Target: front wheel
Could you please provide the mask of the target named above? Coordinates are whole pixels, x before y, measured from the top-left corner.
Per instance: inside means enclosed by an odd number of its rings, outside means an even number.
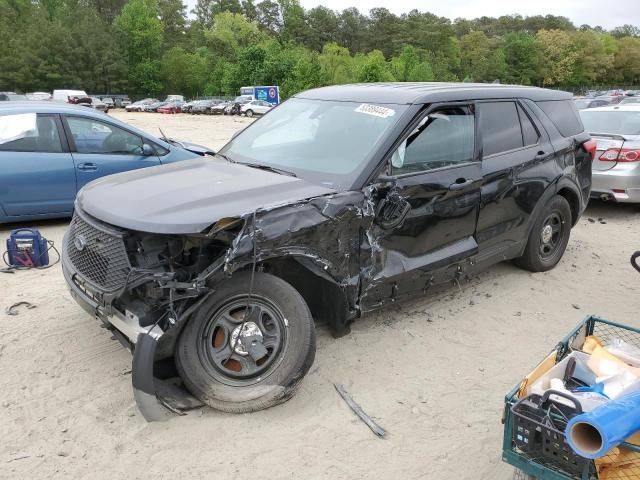
[[[246,112],[246,116],[250,118],[253,117],[254,113],[252,110],[247,110]]]
[[[562,257],[565,251],[569,240],[572,223],[572,217],[570,205],[565,198],[556,194],[545,206],[537,219],[529,236],[523,255],[514,261],[518,266],[534,272],[547,271],[555,267]]]
[[[175,355],[177,368],[187,388],[199,399],[213,408],[227,412],[238,413],[258,411],[284,402],[293,396],[300,382],[312,365],[315,355],[315,331],[313,319],[306,303],[298,291],[282,279],[266,273],[256,272],[252,291],[249,296],[250,273],[242,272],[225,281],[221,286],[201,307],[185,327],[178,341]]]

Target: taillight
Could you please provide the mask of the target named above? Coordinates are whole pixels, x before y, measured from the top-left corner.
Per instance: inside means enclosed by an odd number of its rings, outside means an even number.
[[[591,139],[583,143],[582,146],[583,150],[590,155],[592,160],[595,159],[596,152],[597,148],[597,144],[596,141]]]
[[[610,148],[605,151],[599,158],[600,161],[625,162],[633,162],[640,161],[640,150],[636,149],[632,149]]]

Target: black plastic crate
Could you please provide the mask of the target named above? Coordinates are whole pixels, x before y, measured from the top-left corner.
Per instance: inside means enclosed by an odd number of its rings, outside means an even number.
[[[555,467],[569,474],[581,474],[590,461],[575,454],[568,444],[563,433],[567,423],[572,417],[582,412],[581,406],[573,399],[560,392],[548,391],[542,396],[533,394],[520,400],[512,406],[511,411],[513,415],[512,432],[512,442],[522,452],[531,457],[539,458],[547,464]],[[573,407],[550,399],[551,394],[566,398],[575,403]]]

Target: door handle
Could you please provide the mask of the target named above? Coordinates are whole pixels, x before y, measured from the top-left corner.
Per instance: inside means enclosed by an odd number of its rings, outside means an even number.
[[[96,171],[98,168],[96,164],[94,163],[82,163],[78,164],[77,169],[83,171]]]
[[[461,190],[471,185],[474,181],[473,179],[469,179],[459,178],[461,179],[457,179],[455,183],[452,183],[449,187],[449,191],[454,191]]]
[[[537,160],[541,160],[545,159],[548,155],[543,151],[538,151],[535,157],[534,158],[537,162]]]

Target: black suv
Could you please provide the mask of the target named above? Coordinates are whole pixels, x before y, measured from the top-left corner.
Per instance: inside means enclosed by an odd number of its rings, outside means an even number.
[[[434,84],[373,84],[326,87],[297,94],[242,131],[212,157],[114,175],[90,183],[77,196],[75,215],[65,238],[62,270],[75,298],[87,311],[104,321],[121,339],[135,346],[133,372],[134,394],[146,418],[154,418],[155,389],[152,374],[161,365],[173,365],[189,391],[204,403],[224,411],[247,412],[269,407],[289,398],[314,361],[315,348],[314,319],[327,322],[336,336],[347,334],[351,320],[391,302],[434,293],[500,261],[510,260],[535,273],[553,268],[563,256],[571,232],[589,199],[594,143],[584,131],[570,93],[512,85]]]

